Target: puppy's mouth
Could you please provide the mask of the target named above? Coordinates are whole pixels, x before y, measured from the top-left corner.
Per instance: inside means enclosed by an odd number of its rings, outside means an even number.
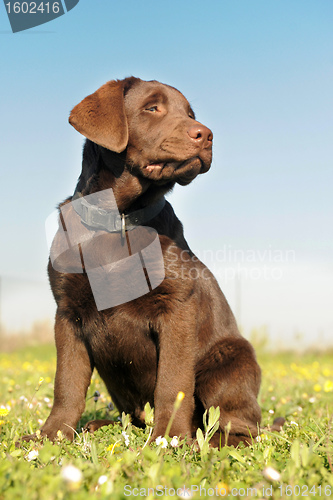
[[[142,168],[142,172],[145,176],[154,181],[165,181],[167,182],[171,180],[175,181],[182,185],[185,185],[191,182],[198,174],[206,172],[209,169],[210,165],[206,165],[198,156],[184,161],[179,161],[153,162],[148,164]]]
[[[154,172],[159,172],[163,169],[166,164],[166,162],[161,162],[159,163],[153,163],[148,165],[144,167],[144,170],[149,173]]]

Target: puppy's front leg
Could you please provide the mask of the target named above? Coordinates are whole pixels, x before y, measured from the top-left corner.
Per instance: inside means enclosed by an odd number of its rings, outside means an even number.
[[[194,372],[196,349],[196,330],[195,319],[192,308],[186,304],[175,313],[163,316],[160,322],[158,330],[159,340],[159,348],[157,382],[154,394],[155,420],[155,426],[152,439],[165,434],[166,429],[173,412],[175,402],[178,394],[181,390],[185,395],[180,408],[177,412],[169,433],[171,437],[173,435],[191,438],[191,427],[194,408],[194,397],[195,377]]]
[[[63,318],[57,312],[55,327],[55,337],[57,352],[57,367],[55,380],[54,397],[53,407],[50,415],[41,430],[41,435],[46,436],[51,440],[56,439],[58,430],[67,438],[72,440],[74,436],[74,431],[79,420],[85,408],[85,399],[88,387],[90,383],[93,367],[86,348],[82,340],[79,339],[72,325],[68,320]]]

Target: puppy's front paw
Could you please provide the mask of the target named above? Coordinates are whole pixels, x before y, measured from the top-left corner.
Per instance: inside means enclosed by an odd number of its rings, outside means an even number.
[[[16,448],[20,448],[23,444],[28,442],[31,441],[36,441],[41,438],[35,433],[34,434],[26,435],[20,438],[20,440],[15,442],[15,446]]]

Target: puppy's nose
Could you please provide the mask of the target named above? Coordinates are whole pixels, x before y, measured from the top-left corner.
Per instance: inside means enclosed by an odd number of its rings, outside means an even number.
[[[187,132],[191,139],[193,139],[199,144],[203,144],[208,146],[211,145],[213,138],[213,134],[211,130],[205,126],[201,124],[197,124],[190,127],[187,131]]]

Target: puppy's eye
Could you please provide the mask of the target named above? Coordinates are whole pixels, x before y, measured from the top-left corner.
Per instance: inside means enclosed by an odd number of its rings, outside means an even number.
[[[151,106],[151,107],[144,109],[147,111],[153,112],[157,112],[158,108],[157,106]]]

